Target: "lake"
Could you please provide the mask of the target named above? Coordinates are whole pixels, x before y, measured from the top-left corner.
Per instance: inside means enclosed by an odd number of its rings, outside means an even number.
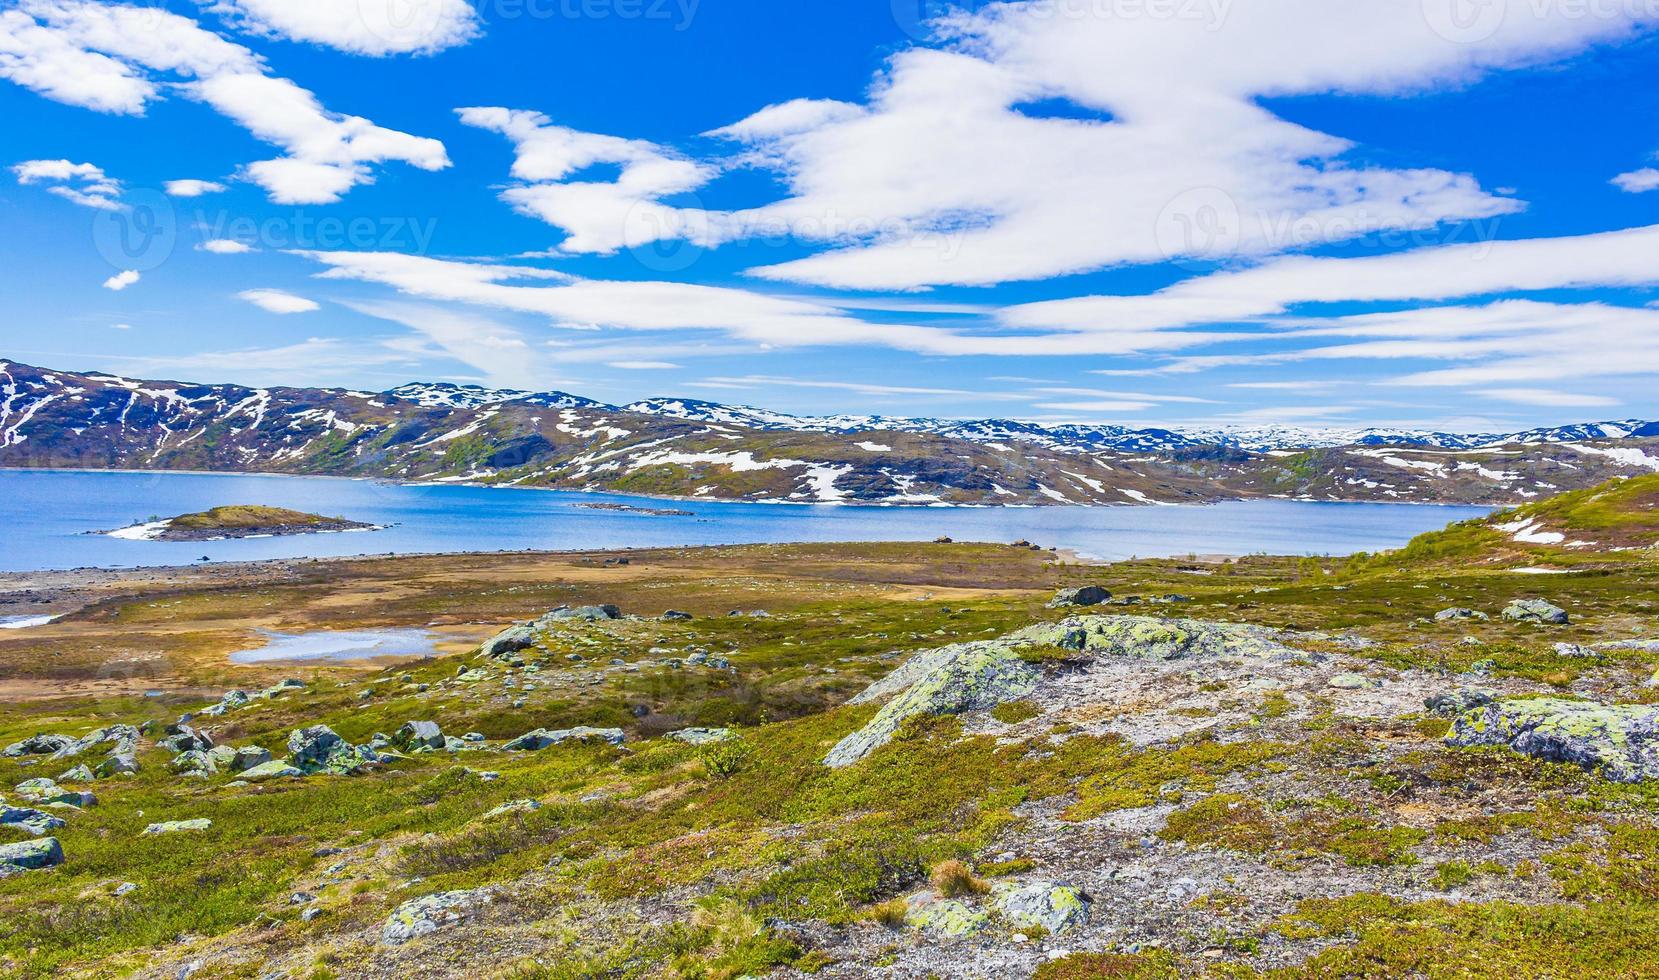
[[[1488,513],[1491,508],[1256,500],[1201,506],[986,508],[911,508],[672,501],[602,494],[439,485],[407,485],[360,480],[225,474],[0,470],[0,567],[2,571],[185,564],[205,557],[212,561],[477,551],[609,549],[722,544],[851,541],[928,541],[944,534],[960,541],[1008,542],[1021,539],[1074,550],[1090,558],[1166,557],[1195,553],[1344,554],[1397,547],[1423,531]],[[231,504],[267,504],[392,527],[376,531],[185,543],[127,540],[89,533]],[[686,515],[645,514],[627,508],[685,511]]]

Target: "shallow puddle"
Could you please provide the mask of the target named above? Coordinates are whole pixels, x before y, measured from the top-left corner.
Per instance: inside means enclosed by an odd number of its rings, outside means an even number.
[[[274,661],[351,661],[390,657],[429,657],[437,655],[435,634],[425,629],[372,629],[352,631],[289,633],[260,630],[259,634],[267,640],[264,646],[232,653],[229,659],[236,663],[258,663]]]
[[[0,629],[25,629],[45,625],[59,618],[54,615],[9,615],[0,617]]]

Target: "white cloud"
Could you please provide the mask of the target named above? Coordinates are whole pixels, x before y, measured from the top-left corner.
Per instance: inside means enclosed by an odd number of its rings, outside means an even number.
[[[242,299],[274,314],[292,314],[317,311],[321,307],[314,301],[282,290],[265,288],[242,291],[237,295]]]
[[[1606,407],[1620,404],[1619,400],[1609,397],[1533,388],[1482,389],[1472,393],[1482,397],[1525,405],[1548,407]]]
[[[162,96],[163,88],[207,104],[261,140],[283,149],[285,156],[248,165],[244,173],[279,204],[331,203],[355,186],[373,181],[373,164],[397,161],[430,171],[450,166],[442,142],[380,127],[365,119],[329,111],[309,92],[289,80],[268,74],[262,59],[247,49],[198,26],[193,20],[159,9],[76,0],[20,0],[15,9],[0,12],[0,75],[52,99],[105,112],[142,115],[148,103]],[[61,82],[59,71],[82,71],[83,77],[72,85]]]
[[[637,360],[606,361],[607,366],[622,370],[646,371],[680,369],[681,365],[665,361]]]
[[[245,254],[256,250],[252,246],[240,241],[229,239],[209,239],[200,243],[197,247],[200,250],[215,254],[227,255],[236,254]]]
[[[941,48],[904,49],[880,75],[865,105],[813,100],[786,101],[712,133],[740,143],[736,163],[773,170],[788,184],[790,196],[753,209],[706,213],[660,203],[688,185],[555,185],[519,188],[514,204],[568,231],[567,251],[608,251],[648,234],[706,244],[784,232],[833,249],[754,271],[763,277],[847,288],[904,289],[946,284],[991,284],[1178,257],[1224,258],[1269,255],[1389,229],[1429,229],[1446,222],[1512,213],[1521,202],[1483,190],[1471,176],[1434,169],[1386,167],[1365,163],[1348,140],[1302,127],[1263,108],[1263,98],[1312,94],[1397,95],[1470,82],[1487,72],[1546,61],[1629,36],[1656,16],[1614,4],[1592,11],[1520,0],[1494,0],[1492,31],[1471,33],[1412,4],[1302,0],[1214,6],[1224,25],[1199,16],[1120,16],[1095,0],[993,4],[940,22]],[[619,141],[660,161],[668,150]],[[1050,103],[1066,104],[1061,117],[1042,113]]]
[[[1649,167],[1616,176],[1612,182],[1622,190],[1632,193],[1642,193],[1659,189],[1659,169]]]
[[[66,159],[25,161],[11,168],[20,185],[44,184],[49,192],[81,205],[101,210],[120,210],[123,206],[118,199],[122,192],[121,184],[107,176],[101,168],[89,163],[74,163]]]
[[[409,354],[380,344],[351,342],[336,338],[312,337],[298,343],[279,347],[197,352],[192,354],[121,358],[124,373],[141,377],[199,378],[214,383],[228,381],[251,385],[292,384],[297,376],[306,377],[311,384],[360,383],[362,376],[372,368],[389,365],[403,365],[403,370],[391,376],[404,381],[418,360]]]
[[[225,192],[226,188],[224,184],[218,182],[198,179],[180,179],[167,181],[164,186],[166,193],[173,197],[190,198]]]
[[[568,236],[561,246],[565,252],[608,253],[665,239],[686,239],[707,243],[709,239],[701,212],[660,205],[657,199],[701,187],[715,173],[711,168],[686,160],[649,142],[582,132],[551,124],[543,114],[493,107],[476,107],[457,110],[463,123],[505,135],[517,148],[511,175],[520,182],[502,191],[501,198],[520,212],[564,229]],[[621,167],[614,181],[568,181],[586,168],[607,164]]]
[[[127,270],[118,273],[104,281],[103,288],[113,291],[121,291],[138,282],[141,277],[139,271]]]
[[[221,0],[214,9],[240,28],[251,33],[325,45],[349,53],[376,56],[403,54],[429,54],[465,44],[481,34],[481,20],[467,0]]]
[[[126,323],[111,323],[111,329],[127,331],[132,329],[131,325]]]
[[[1633,287],[1659,283],[1659,268],[1650,257],[1659,251],[1659,225],[1579,236],[1448,245],[1362,258],[1283,257],[1249,269],[1194,278],[1149,295],[1080,297],[1014,306],[1002,312],[1003,321],[1014,327],[1073,330],[1153,330],[1253,319],[1282,314],[1298,304],[1357,301],[1386,302],[1492,295],[1506,292],[1605,286]]]
[[[575,383],[557,377],[550,358],[534,350],[515,328],[492,318],[427,304],[383,301],[379,302],[353,302],[344,304],[358,313],[399,324],[413,330],[415,335],[404,340],[387,341],[388,346],[425,357],[443,357],[464,363],[480,372],[488,384],[500,387],[540,390]]]
[[[970,332],[909,324],[872,322],[853,317],[829,303],[775,297],[741,289],[669,282],[577,280],[560,273],[523,266],[492,265],[382,252],[297,252],[329,267],[320,277],[381,283],[408,295],[540,315],[567,329],[603,327],[648,331],[718,331],[740,341],[782,348],[866,344],[932,354],[1036,355],[1103,354],[1177,349],[1210,340],[1226,340],[1230,335],[1162,332],[1106,334],[1017,334],[1004,331]],[[539,279],[544,285],[516,284]]]

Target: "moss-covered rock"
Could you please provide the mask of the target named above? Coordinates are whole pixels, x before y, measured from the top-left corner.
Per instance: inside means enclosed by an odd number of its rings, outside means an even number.
[[[53,867],[64,863],[64,853],[58,840],[52,836],[36,840],[24,841],[0,845],[0,877],[19,872]]]
[[[987,926],[989,919],[988,913],[974,909],[962,902],[945,898],[929,890],[908,898],[905,916],[906,924],[944,938],[960,938],[978,933]]]
[[[905,721],[920,714],[951,715],[973,710],[982,710],[1025,697],[1036,688],[1040,673],[1019,658],[1018,651],[1024,644],[1007,639],[957,645],[926,653],[894,672],[905,684],[865,726],[843,739],[825,756],[824,764],[833,768],[853,764],[889,741]],[[893,688],[892,683],[874,685],[871,690]]]
[[[1503,746],[1542,759],[1574,763],[1603,772],[1608,779],[1620,782],[1637,782],[1659,778],[1659,705],[1611,705],[1546,698],[1509,700],[1493,703],[1459,716],[1446,740],[1451,746]]]
[[[474,889],[429,895],[403,903],[389,916],[382,928],[382,941],[389,945],[399,945],[412,939],[432,933],[445,926],[462,920],[493,899],[488,889]]]
[[[1569,613],[1560,607],[1541,599],[1519,599],[1512,602],[1503,610],[1502,615],[1504,619],[1517,622],[1527,622],[1554,625],[1567,625],[1570,621]]]
[[[1092,900],[1082,890],[1066,883],[1044,880],[1034,880],[1025,882],[1006,882],[995,887],[993,907],[1014,926],[1040,927],[1051,934],[1057,934],[1087,924]]]

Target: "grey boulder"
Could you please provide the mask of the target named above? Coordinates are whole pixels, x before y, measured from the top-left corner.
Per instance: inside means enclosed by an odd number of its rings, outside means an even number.
[[[1521,599],[1511,602],[1502,612],[1503,618],[1510,621],[1538,623],[1554,625],[1567,625],[1570,621],[1569,613],[1560,607],[1541,599]]]
[[[503,748],[510,751],[534,751],[571,742],[603,741],[612,745],[621,745],[625,739],[625,734],[621,729],[611,728],[602,729],[579,726],[571,729],[557,730],[536,729],[506,743]]]
[[[1084,587],[1061,589],[1048,604],[1049,608],[1086,607],[1099,605],[1111,599],[1111,593],[1106,589],[1096,586],[1084,586]]]
[[[64,861],[64,853],[57,838],[47,837],[38,840],[18,842],[0,845],[0,877],[28,870],[37,870],[61,865]]]

